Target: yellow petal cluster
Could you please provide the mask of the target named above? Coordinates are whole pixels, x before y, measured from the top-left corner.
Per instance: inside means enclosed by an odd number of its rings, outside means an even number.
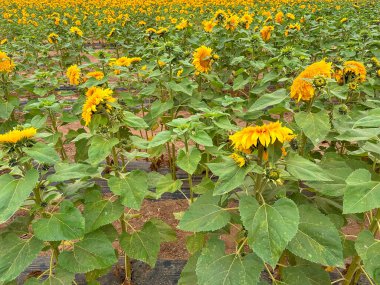
[[[113,91],[110,89],[104,89],[97,87],[91,87],[86,94],[86,100],[83,106],[82,111],[82,117],[84,121],[86,126],[91,122],[92,116],[95,113],[99,110],[99,107],[104,107],[107,112],[109,112],[112,108],[112,107],[109,103],[115,102],[116,98],[112,97]]]
[[[104,73],[100,71],[92,71],[94,72],[90,72],[86,74],[86,77],[91,78],[91,77],[96,79],[97,80],[102,80],[104,77]]]
[[[6,53],[0,51],[0,72],[7,73],[8,73],[12,72],[15,67],[15,66],[14,62],[10,59]]]
[[[252,147],[256,147],[260,145],[267,147],[271,144],[274,144],[277,140],[281,143],[292,140],[294,138],[293,131],[287,127],[283,127],[281,123],[278,120],[277,122],[273,122],[259,126],[250,126],[243,129],[233,134],[229,138],[235,150],[241,151],[247,153],[249,153]]]
[[[344,76],[349,76],[347,75],[352,74],[355,76],[355,80],[359,82],[364,82],[366,79],[366,69],[363,63],[355,61],[348,61],[344,63],[344,65],[343,72]]]
[[[0,134],[0,143],[10,143],[14,144],[24,139],[26,139],[34,137],[38,130],[33,127],[31,127],[22,130],[18,130],[18,129],[10,131],[4,134]]]
[[[261,29],[260,34],[262,38],[265,42],[269,41],[271,37],[271,33],[274,29],[274,27],[272,26],[265,26]]]
[[[70,84],[73,85],[79,85],[81,72],[80,68],[75,64],[76,65],[71,65],[67,70],[66,75],[69,80]]]
[[[315,96],[315,90],[311,81],[317,76],[322,76],[327,78],[331,78],[331,63],[328,63],[323,60],[312,64],[312,65],[308,66],[304,71],[302,71],[294,81],[291,87],[291,97],[299,102],[302,98],[303,101],[308,101]]]
[[[236,153],[232,153],[230,156],[230,158],[232,158],[236,163],[239,167],[243,167],[246,163],[246,162],[245,158],[240,155]]]
[[[210,47],[202,46],[198,48],[197,48],[193,54],[193,61],[192,63],[198,72],[204,73],[208,73],[211,69],[212,61],[212,50]]]

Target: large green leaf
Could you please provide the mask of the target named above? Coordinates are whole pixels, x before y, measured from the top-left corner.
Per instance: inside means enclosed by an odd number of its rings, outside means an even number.
[[[127,233],[123,233],[120,239],[120,244],[123,249],[128,256],[139,260],[147,263],[152,267],[154,267],[157,260],[158,255],[160,248],[160,243],[159,232],[156,226],[151,222],[147,222],[140,231],[136,231],[131,234]]]
[[[329,132],[331,127],[330,124],[330,120],[328,112],[325,109],[317,113],[305,112],[300,112],[295,114],[295,120],[297,124],[308,138],[311,140],[315,147],[317,145],[322,141],[323,141]]]
[[[121,202],[124,206],[129,207],[136,210],[139,210],[143,201],[143,200],[148,193],[148,187],[147,174],[144,172],[139,170],[135,170],[122,177],[112,177],[108,180],[108,184],[112,192],[117,195],[121,196]]]
[[[380,240],[374,239],[373,234],[369,231],[364,229],[359,235],[357,239],[355,244],[355,248],[357,252],[363,261],[364,266],[367,272],[372,279],[378,284],[380,283]]]
[[[178,180],[173,180],[170,173],[166,175],[161,177],[158,181],[156,185],[156,199],[158,199],[165,193],[173,193],[178,190],[180,190],[183,183],[181,180],[177,179]]]
[[[167,83],[168,87],[172,90],[176,92],[184,93],[185,94],[191,96],[197,85],[192,81],[187,78],[178,83],[176,83],[173,81]]]
[[[332,181],[332,179],[325,173],[323,169],[316,164],[296,154],[289,154],[286,160],[288,172],[296,178],[300,180],[309,181]]]
[[[256,168],[255,169],[255,165],[248,165],[243,167],[239,167],[233,159],[229,158],[224,158],[223,162],[212,163],[208,163],[207,165],[214,175],[218,176],[218,180],[215,186],[214,195],[221,195],[229,192],[237,188],[242,185],[246,176],[249,172],[253,171],[255,172],[260,170]]]
[[[111,266],[117,262],[117,260],[114,249],[111,242],[104,233],[100,231],[96,231],[89,234],[84,237],[84,239],[76,243],[71,251],[63,251],[59,256],[58,260],[58,264],[63,268],[71,272],[76,273],[85,273],[93,270],[98,269],[106,268]]]
[[[60,206],[60,212],[52,214],[47,218],[43,218],[38,220],[33,223],[33,230],[36,236],[40,239],[45,241],[49,241],[72,240],[81,238],[84,236],[85,228],[85,220],[80,211],[74,206],[72,202],[68,201],[63,201]]]
[[[277,90],[272,93],[266,94],[258,98],[249,109],[248,112],[253,112],[262,110],[270,106],[272,106],[276,105],[280,103],[288,97],[286,90],[287,89],[281,89]]]
[[[255,198],[251,196],[244,196],[246,197],[241,197],[239,207],[240,212],[244,226],[248,231],[248,244],[263,261],[275,267],[281,255],[285,249],[289,241],[296,235],[299,221],[299,213],[296,205],[292,200],[285,198],[281,198],[272,205],[267,204],[259,205]]]
[[[83,215],[85,219],[85,232],[87,233],[95,230],[103,226],[111,223],[118,219],[124,211],[124,207],[119,200],[114,201],[110,199],[103,199],[101,193],[97,191],[92,191],[86,194],[86,201]]]
[[[302,205],[297,208],[299,209],[300,221],[297,234],[290,242],[287,247],[292,253],[300,257],[313,262],[328,266],[343,266],[343,251],[340,237],[338,231],[330,219],[321,213],[315,208],[309,205]]]
[[[15,107],[11,102],[0,100],[0,119],[2,119],[7,120],[10,116]]]
[[[33,236],[29,238],[24,238],[22,239],[12,233],[0,238],[0,282],[5,282],[10,281],[14,279],[28,266],[32,263],[32,262],[38,255],[44,246],[44,243]]]
[[[198,259],[200,255],[200,252],[197,252],[189,258],[186,264],[182,270],[180,276],[180,278],[178,282],[178,285],[187,285],[198,284],[198,280],[196,274],[196,267]]]
[[[23,204],[35,187],[39,177],[38,171],[34,169],[30,169],[23,178],[15,179],[11,174],[5,174],[0,176],[0,224],[6,222]]]
[[[40,163],[55,164],[59,162],[60,161],[60,157],[59,156],[53,147],[39,142],[38,142],[31,147],[22,149],[24,152],[35,160]]]
[[[205,131],[201,129],[199,129],[195,130],[190,134],[190,138],[198,144],[206,146],[213,146],[213,143],[212,139]]]
[[[148,128],[148,124],[145,122],[143,118],[139,117],[132,113],[127,111],[124,111],[123,114],[124,114],[124,118],[123,119],[127,126],[137,129],[143,129]]]
[[[162,131],[153,137],[153,138],[149,143],[148,148],[151,148],[156,147],[162,145],[171,140],[171,137],[172,135],[170,131]]]
[[[196,272],[198,279],[198,285],[254,285],[258,283],[261,272],[263,268],[263,263],[257,256],[251,253],[246,255],[243,257],[238,254],[225,254],[225,248],[223,240],[213,239],[208,242],[207,247],[202,250],[202,254],[198,259],[196,267]]]
[[[97,168],[87,164],[77,163],[65,163],[61,162],[63,163],[58,163],[54,166],[55,170],[55,173],[51,175],[46,178],[51,182],[60,182],[72,179],[77,179],[92,176],[93,176],[99,173]]]
[[[211,192],[204,194],[195,201],[184,214],[178,226],[178,228],[185,231],[198,232],[207,231],[211,231],[219,229],[223,227],[228,223],[230,219],[230,215],[228,212],[218,205],[220,198],[219,196],[213,196]]]
[[[116,138],[107,139],[103,137],[99,136],[94,136],[91,140],[91,142],[90,146],[88,150],[88,159],[87,161],[92,164],[97,164],[104,160],[106,157],[110,155],[113,147],[118,144],[119,140]]]
[[[333,153],[328,153],[323,156],[322,161],[318,164],[327,174],[331,179],[331,181],[307,181],[306,184],[324,195],[329,196],[338,197],[343,195],[346,189],[346,180],[348,176],[352,173],[352,169],[346,162],[345,158],[337,154]]]
[[[284,268],[283,273],[283,280],[286,284],[293,285],[330,285],[331,281],[328,273],[319,266],[314,264],[309,266],[310,265],[291,266]]]
[[[72,282],[75,278],[75,274],[67,271],[58,266],[54,269],[54,273],[53,275],[49,275],[46,279],[43,280],[35,278],[31,278],[27,279],[24,285],[65,285],[72,284]]]
[[[180,149],[178,153],[177,160],[177,166],[179,167],[189,174],[193,174],[196,170],[201,159],[201,153],[196,147],[191,147],[193,148],[190,148],[188,154],[185,149]]]
[[[371,180],[371,174],[368,170],[362,169],[358,169],[351,174],[346,180],[347,188],[344,194],[343,207],[343,213],[359,213],[371,210],[380,207],[380,182]]]
[[[366,129],[350,129],[346,130],[338,136],[335,138],[338,140],[351,141],[349,142],[365,141],[373,138],[377,138],[378,135],[380,135],[380,128],[370,128]]]

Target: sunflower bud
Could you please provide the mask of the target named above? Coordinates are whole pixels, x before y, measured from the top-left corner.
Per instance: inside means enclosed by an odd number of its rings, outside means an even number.
[[[319,76],[315,77],[313,81],[313,85],[317,88],[322,88],[327,85],[325,84],[327,83],[325,78],[322,76]]]
[[[349,83],[349,89],[353,91],[357,89],[358,85],[358,83],[354,81],[353,81]]]
[[[344,115],[346,115],[348,111],[348,109],[347,105],[343,104],[345,105],[341,105],[338,110],[339,114]]]
[[[298,150],[298,143],[297,139],[293,138],[295,139],[292,139],[289,143],[293,151],[294,149],[294,151]]]
[[[266,175],[267,179],[274,181],[277,181],[280,177],[280,171],[277,169],[269,169],[266,171]]]

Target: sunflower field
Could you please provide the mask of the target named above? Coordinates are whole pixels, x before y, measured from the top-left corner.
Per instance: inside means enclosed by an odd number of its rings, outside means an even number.
[[[139,262],[150,269],[163,260],[183,260],[181,272],[173,283],[157,281],[149,284],[212,285],[329,285],[380,284],[380,0],[1,0],[0,8],[0,285],[23,284],[30,285],[111,284],[100,280],[108,274],[119,275],[119,284],[140,285],[134,263]],[[31,267],[39,257],[47,259],[47,268],[31,271]]]

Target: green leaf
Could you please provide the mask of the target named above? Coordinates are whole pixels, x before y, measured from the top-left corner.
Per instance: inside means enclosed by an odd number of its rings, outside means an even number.
[[[296,235],[299,221],[299,214],[296,204],[291,200],[286,198],[282,198],[278,200],[272,205],[267,204],[259,205],[255,198],[251,196],[245,196],[240,199],[239,208],[243,223],[248,232],[248,244],[263,261],[275,267],[281,255],[285,249],[289,241]]]
[[[5,222],[22,206],[24,202],[29,196],[38,181],[39,177],[38,171],[34,169],[30,169],[23,178],[15,179],[12,175],[8,174],[4,174],[0,176],[0,224]]]
[[[166,175],[161,177],[160,178],[157,183],[156,188],[156,199],[158,199],[165,193],[174,193],[175,191],[180,190],[183,183],[181,180],[173,180],[170,173]]]
[[[338,231],[330,219],[321,213],[314,207],[307,205],[302,205],[297,208],[299,209],[300,221],[297,234],[290,242],[287,247],[292,253],[304,259],[327,266],[343,266],[343,250],[340,237]]]
[[[248,76],[245,80],[243,76],[244,75],[239,74],[234,80],[233,85],[233,91],[239,90],[244,88],[250,81],[251,78],[249,77]]]
[[[114,249],[111,242],[104,233],[100,231],[96,231],[89,234],[84,237],[84,239],[74,244],[73,251],[64,251],[59,255],[58,260],[58,264],[63,268],[71,272],[76,273],[84,273],[92,271],[92,270],[106,268],[111,266],[117,262]]]
[[[196,170],[201,159],[201,153],[196,147],[191,147],[193,148],[190,148],[188,154],[185,149],[180,149],[178,153],[177,160],[177,166],[179,167],[187,173],[193,175]]]
[[[219,229],[223,227],[229,222],[230,218],[229,212],[225,210],[217,204],[221,201],[219,196],[212,196],[212,193],[206,193],[197,199],[189,208],[184,214],[178,226],[179,229],[186,231],[196,232],[209,231],[213,231]]]
[[[380,207],[380,182],[371,180],[371,173],[367,170],[363,169],[359,169],[351,173],[352,174],[346,179],[347,186],[346,190],[344,194],[343,205],[343,214],[354,213],[360,213],[368,211]]]
[[[63,201],[60,206],[60,212],[52,214],[47,218],[43,218],[38,220],[33,223],[32,227],[35,234],[40,240],[49,241],[71,240],[78,239],[82,238],[84,236],[85,226],[85,220],[80,211],[74,206],[72,202],[68,201]]]
[[[319,266],[314,264],[309,266],[308,265],[292,266],[287,267],[283,269],[283,280],[286,284],[303,285],[330,285],[331,281],[328,273]]]
[[[108,181],[108,185],[113,193],[117,195],[121,196],[121,202],[124,206],[129,207],[136,210],[139,210],[143,201],[143,200],[148,193],[147,175],[145,172],[138,170],[134,170],[128,174],[124,177],[111,177]]]
[[[186,247],[189,253],[192,254],[193,254],[200,250],[204,247],[206,240],[207,235],[205,233],[199,232],[198,233],[194,233],[193,235],[187,237],[186,240]]]
[[[151,222],[147,222],[140,231],[136,231],[131,234],[127,233],[123,233],[120,239],[120,244],[123,249],[128,256],[135,259],[145,262],[154,268],[158,255],[160,248],[160,239],[158,238],[159,234],[158,230],[155,225]]]
[[[233,254],[225,255],[225,250],[224,241],[213,239],[208,242],[207,247],[202,250],[202,254],[198,259],[196,267],[196,272],[198,279],[198,285],[254,285],[258,283],[261,272],[263,268],[263,264],[257,256],[251,253],[246,255],[243,257],[238,254]]]
[[[72,282],[75,278],[75,274],[67,271],[58,266],[54,269],[54,273],[53,275],[49,275],[47,279],[45,279],[42,281],[36,278],[31,278],[27,279],[24,285],[63,285],[72,284]]]
[[[96,191],[92,191],[86,194],[86,199],[84,211],[83,215],[85,219],[85,232],[88,233],[97,229],[103,226],[111,223],[118,219],[124,211],[124,207],[119,200],[113,201],[109,199],[102,199],[101,193]]]
[[[51,182],[60,182],[72,179],[77,179],[96,175],[98,172],[97,168],[93,166],[87,164],[77,163],[65,163],[61,162],[63,163],[57,163],[55,166],[55,173],[51,175],[46,179]]]
[[[156,147],[162,145],[171,140],[171,132],[169,131],[162,131],[153,137],[153,138],[149,143],[148,149],[149,148],[151,148]]]
[[[184,79],[179,83],[177,83],[173,81],[167,83],[168,87],[173,91],[183,93],[187,95],[192,96],[193,91],[194,91],[197,86],[197,84],[194,84],[194,82],[188,79]]]
[[[296,178],[300,180],[309,181],[332,181],[330,177],[325,173],[323,169],[314,163],[296,154],[289,154],[286,159],[287,167],[287,171]]]
[[[198,284],[198,282],[196,274],[196,266],[198,259],[200,255],[200,251],[190,257],[181,272],[179,282],[178,280],[178,285],[193,285]]]
[[[5,101],[0,100],[0,119],[2,119],[7,120],[10,116],[15,107],[11,102]]]
[[[191,139],[198,144],[206,146],[213,146],[213,142],[211,137],[203,130],[199,129],[196,129],[193,134],[192,132],[190,135],[190,139]]]
[[[373,234],[368,230],[364,230],[359,234],[357,239],[355,243],[355,248],[358,254],[363,261],[364,267],[369,275],[374,280],[376,284],[380,283],[380,240],[374,239]]]
[[[345,130],[343,133],[336,137],[337,140],[342,140],[351,142],[364,141],[376,138],[380,135],[380,128],[370,128],[366,129],[353,129]]]
[[[126,111],[124,111],[123,114],[124,114],[124,118],[123,119],[127,126],[130,127],[137,129],[144,129],[149,127],[147,123],[145,122],[143,118],[141,118],[130,112]]]
[[[268,107],[276,105],[280,103],[287,98],[288,98],[288,95],[286,89],[281,89],[277,90],[272,93],[266,94],[258,98],[249,109],[248,112],[253,112],[263,110]]]
[[[119,141],[117,138],[113,138],[107,139],[103,137],[99,136],[95,136],[91,139],[91,143],[90,146],[88,150],[88,159],[87,161],[92,164],[97,164],[104,160],[105,160],[106,157],[110,155],[113,147],[119,143]]]
[[[29,266],[32,262],[38,255],[44,246],[44,243],[33,236],[30,238],[20,238],[15,234],[11,233],[7,235],[0,238],[0,282],[5,282],[10,281],[16,278],[25,268]]]
[[[163,221],[159,219],[154,218],[149,220],[149,221],[155,225],[159,233],[160,241],[161,242],[172,242],[177,240],[176,232],[175,231],[171,226],[167,224]]]
[[[225,157],[223,162],[211,163],[206,164],[212,172],[214,174],[219,178],[215,186],[214,195],[221,195],[229,192],[239,187],[243,183],[245,178],[248,173],[252,171],[256,172],[260,172],[256,165],[248,165],[243,167],[239,167],[233,159]]]
[[[328,112],[326,110],[322,110],[321,112],[315,113],[300,112],[295,114],[295,120],[297,124],[308,138],[312,141],[313,145],[316,146],[322,141],[323,141],[329,132],[331,127],[330,124],[330,120]]]
[[[55,164],[61,161],[59,156],[53,147],[39,142],[38,142],[29,148],[24,148],[23,151],[28,155],[35,160],[40,163]]]
[[[346,159],[339,155],[334,153],[325,153],[321,161],[318,165],[323,169],[331,179],[331,182],[321,181],[307,181],[306,184],[324,195],[329,196],[336,197],[343,196],[346,189],[346,180],[348,176],[353,172],[352,168],[346,163]]]

